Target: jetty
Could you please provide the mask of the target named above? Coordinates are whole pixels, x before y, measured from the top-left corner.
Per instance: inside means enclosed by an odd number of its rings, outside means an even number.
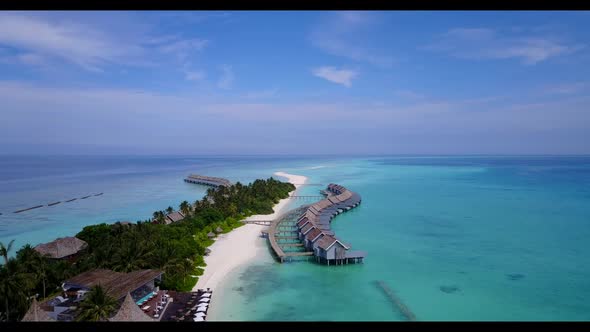
[[[224,186],[229,187],[232,183],[228,180],[223,178],[206,176],[202,175],[191,174],[186,178],[184,180],[185,182],[190,183],[211,186],[215,187]]]
[[[87,195],[89,196],[84,196],[79,199],[86,199],[90,197],[92,195]]]
[[[15,213],[19,213],[27,211],[34,209],[40,208],[44,206],[45,205],[40,205],[32,207],[19,210],[12,212]]]
[[[416,321],[416,317],[414,313],[403,303],[389,287],[384,281],[380,280],[376,282],[385,294],[401,313],[410,321]]]
[[[67,200],[64,202],[71,202],[77,200],[77,198],[72,198],[74,199]]]
[[[313,259],[318,263],[330,265],[340,265],[352,263],[362,263],[367,253],[360,251],[350,251],[351,246],[338,239],[330,227],[332,219],[336,216],[358,206],[361,202],[361,196],[337,184],[330,184],[324,192],[325,196],[303,196],[307,197],[327,197],[313,204],[295,209],[284,216],[271,223],[267,236],[273,250],[280,262],[291,261],[296,257],[301,257]]]
[[[94,195],[96,198],[96,196],[100,196],[104,194],[103,193],[99,193]]]
[[[57,202],[50,203],[46,206],[53,206],[61,203],[61,201],[57,201]]]

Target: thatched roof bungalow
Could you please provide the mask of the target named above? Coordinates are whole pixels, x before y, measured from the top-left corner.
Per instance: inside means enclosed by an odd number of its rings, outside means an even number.
[[[66,237],[62,238],[59,238],[51,242],[37,245],[34,248],[38,253],[44,256],[54,259],[65,259],[70,258],[74,256],[81,251],[85,249],[88,245],[86,242],[75,237]]]
[[[156,320],[150,317],[140,309],[133,299],[130,293],[128,292],[125,297],[125,298],[117,312],[109,321],[114,322],[155,322]]]
[[[55,320],[51,318],[47,312],[41,308],[35,298],[33,300],[29,309],[25,314],[21,321],[26,322],[51,322],[55,321]]]
[[[166,215],[166,224],[168,224],[180,221],[183,219],[184,219],[184,215],[180,212],[178,211],[176,211]]]

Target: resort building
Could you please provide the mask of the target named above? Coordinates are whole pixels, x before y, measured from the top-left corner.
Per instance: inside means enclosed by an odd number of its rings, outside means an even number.
[[[41,308],[46,311],[50,318],[60,321],[73,321],[77,313],[77,307],[94,285],[100,285],[104,288],[108,295],[122,303],[125,296],[129,293],[135,303],[140,303],[148,298],[154,298],[154,293],[158,292],[159,288],[156,284],[160,282],[163,272],[158,270],[142,270],[124,273],[103,269],[98,269],[82,273],[65,281],[62,285],[63,294],[47,301],[42,304]]]
[[[309,250],[313,250],[313,243],[315,242],[324,236],[324,233],[319,228],[315,228],[306,235],[304,239],[304,247]]]
[[[35,298],[33,300],[29,309],[21,320],[21,321],[28,322],[47,322],[56,321],[56,319],[51,318],[47,312],[41,308]]]
[[[78,253],[85,249],[88,245],[86,242],[75,237],[66,237],[62,238],[59,238],[51,242],[37,245],[34,248],[38,253],[49,258],[57,260],[75,260]]]
[[[282,221],[272,227],[269,236],[271,246],[281,261],[291,260],[295,257],[308,257],[315,256],[317,262],[332,265],[362,262],[367,253],[358,251],[350,251],[350,245],[345,244],[336,238],[334,233],[331,229],[331,221],[337,215],[358,206],[361,202],[361,196],[337,184],[329,184],[325,192],[327,197],[305,208],[295,222],[287,225],[280,225]],[[278,243],[277,237],[285,240],[292,239],[297,239],[301,241],[302,245],[285,242]],[[281,247],[290,248],[301,246],[305,251],[294,252],[290,249],[286,253]],[[287,235],[294,232],[297,236]]]
[[[165,220],[165,222],[167,225],[175,222],[181,221],[185,217],[181,212],[177,211],[176,211],[166,215]]]
[[[124,322],[128,321],[135,322],[153,322],[157,320],[147,315],[136,303],[133,299],[130,293],[127,293],[122,303],[117,312],[109,321],[114,322]]]

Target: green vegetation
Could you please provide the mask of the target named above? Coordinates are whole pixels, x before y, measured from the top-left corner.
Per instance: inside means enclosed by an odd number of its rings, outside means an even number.
[[[17,253],[15,258],[7,258],[13,242],[6,246],[0,243],[0,255],[4,256],[4,263],[0,268],[0,307],[3,312],[2,317],[6,320],[19,320],[28,309],[30,302],[28,298],[36,294],[43,298],[59,289],[64,280],[80,273],[97,268],[104,268],[122,272],[128,272],[140,269],[162,269],[164,273],[161,288],[182,291],[190,291],[197,281],[199,276],[203,274],[205,248],[215,242],[206,235],[219,227],[225,233],[244,224],[239,221],[248,216],[254,214],[268,214],[273,212],[272,207],[278,200],[288,197],[289,192],[295,189],[294,185],[270,178],[266,180],[257,180],[248,185],[243,185],[239,182],[229,187],[222,186],[215,189],[208,189],[205,197],[191,204],[185,201],[180,204],[179,208],[186,217],[181,221],[169,225],[165,225],[165,213],[161,211],[153,212],[154,219],[129,225],[121,224],[101,224],[84,227],[76,236],[88,243],[88,248],[81,252],[76,262],[56,261],[40,256],[30,245],[23,246]],[[88,315],[93,319],[101,316],[96,314]]]
[[[76,317],[76,321],[106,321],[117,308],[117,301],[113,298],[107,295],[106,291],[98,284],[91,289],[78,308],[79,313]]]

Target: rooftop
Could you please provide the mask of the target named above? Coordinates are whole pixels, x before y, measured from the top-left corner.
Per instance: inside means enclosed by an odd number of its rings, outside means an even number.
[[[66,257],[77,253],[87,247],[88,245],[86,242],[75,237],[65,237],[63,238],[59,238],[51,242],[37,245],[33,248],[42,255],[46,255],[52,258],[57,259]]]
[[[67,280],[65,283],[74,286],[81,286],[88,289],[99,284],[107,291],[107,293],[117,299],[124,297],[126,293],[131,292],[159,277],[164,272],[150,269],[135,271],[128,273],[122,273],[104,269],[97,269],[91,271],[85,272]]]

